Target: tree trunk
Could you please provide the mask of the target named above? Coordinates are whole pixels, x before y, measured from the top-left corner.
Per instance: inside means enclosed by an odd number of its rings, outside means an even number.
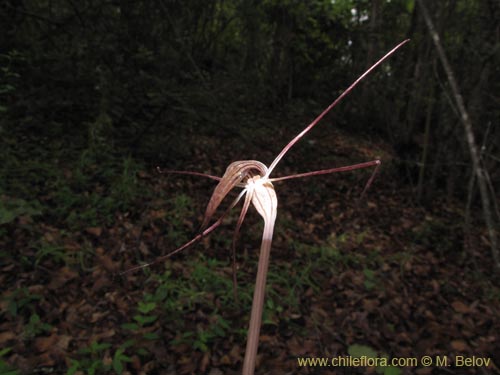
[[[482,204],[484,218],[487,226],[490,242],[492,254],[496,267],[500,270],[500,257],[497,245],[497,236],[496,227],[492,213],[492,208],[490,200],[490,194],[487,183],[487,172],[482,166],[473,131],[472,123],[466,108],[464,102],[454,75],[444,50],[441,44],[439,36],[436,31],[423,0],[417,0],[420,7],[427,26],[434,42],[437,52],[447,76],[454,99],[460,115],[460,119],[464,127],[467,142],[472,161],[473,171],[477,178]]]

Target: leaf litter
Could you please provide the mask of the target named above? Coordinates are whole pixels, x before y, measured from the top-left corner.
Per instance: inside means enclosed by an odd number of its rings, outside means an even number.
[[[394,357],[420,357],[424,355],[457,355],[491,357],[493,362],[491,372],[498,371],[500,320],[499,286],[493,277],[487,245],[480,240],[482,232],[479,226],[474,232],[474,259],[463,255],[463,240],[454,230],[460,225],[460,202],[450,204],[438,199],[432,210],[411,206],[409,189],[396,185],[389,171],[383,170],[365,201],[357,205],[355,198],[359,192],[352,181],[362,177],[342,175],[327,178],[312,192],[281,188],[281,229],[276,232],[272,262],[290,284],[270,278],[268,290],[280,290],[283,299],[287,293],[296,296],[296,305],[288,303],[281,312],[276,306],[265,305],[276,317],[263,326],[257,365],[260,373],[314,373],[314,368],[298,368],[296,356],[345,356],[349,347],[356,344],[365,345]],[[24,224],[0,239],[0,248],[17,250],[13,261],[1,263],[0,283],[3,287],[1,302],[0,346],[11,349],[1,359],[24,373],[50,370],[64,374],[74,361],[93,358],[105,364],[111,361],[117,350],[132,339],[134,343],[124,348],[131,361],[123,364],[130,373],[206,374],[239,373],[244,353],[244,336],[238,329],[248,318],[249,311],[232,302],[230,256],[224,234],[207,240],[190,251],[204,253],[193,262],[183,255],[122,281],[115,273],[174,247],[175,232],[184,229],[187,239],[202,218],[195,215],[175,228],[168,220],[172,212],[164,197],[141,203],[146,208],[140,221],[136,215],[118,214],[112,226],[88,227],[84,231],[67,233],[63,223],[44,224],[36,220],[20,219]],[[174,194],[180,183],[198,207],[203,207],[208,181],[181,181],[142,170],[152,191],[163,192],[163,197]],[[238,258],[240,284],[252,284],[260,222],[249,218]],[[64,264],[45,256],[36,267],[30,261],[36,254],[28,240],[33,233],[43,235],[49,243],[61,245],[70,256]],[[164,305],[155,307],[156,320],[130,330],[123,325],[134,323],[138,305],[155,292]],[[196,153],[198,165],[224,164],[224,155],[230,154],[230,146],[214,139],[202,145],[204,149],[212,147],[214,152]],[[197,264],[218,273],[217,281],[226,280],[228,289],[207,291],[189,280],[202,271]],[[159,295],[168,284],[157,280],[170,271],[170,280],[181,280],[195,291],[166,291],[167,296],[177,296],[178,300],[160,299]],[[355,143],[345,133],[329,128],[328,132],[335,135],[335,142],[343,145],[343,153],[359,156]],[[332,263],[315,265],[314,273],[299,272],[297,266],[308,267],[317,256]],[[94,343],[109,343],[108,347],[91,354],[81,354]],[[34,314],[51,327],[46,331],[37,325]],[[83,253],[88,246],[92,254],[80,262],[76,254]],[[210,327],[228,323],[229,329],[220,327],[220,335]],[[469,368],[467,373],[481,373],[481,368]],[[292,279],[300,277],[303,284],[294,286]],[[317,137],[318,147],[329,139]],[[177,314],[162,317],[166,309]],[[311,198],[306,205],[303,201],[304,195]],[[363,373],[363,369],[353,369],[352,373]],[[300,156],[295,155],[295,162],[300,164]],[[387,149],[383,144],[374,148]]]

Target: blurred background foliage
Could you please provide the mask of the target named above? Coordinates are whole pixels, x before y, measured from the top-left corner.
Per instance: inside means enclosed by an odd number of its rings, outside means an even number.
[[[285,0],[130,1],[17,0],[1,2],[0,101],[2,146],[1,150],[0,187],[2,194],[30,201],[34,189],[51,190],[61,167],[80,165],[74,183],[83,183],[92,165],[108,163],[112,170],[128,173],[135,163],[179,166],[193,153],[189,140],[205,134],[229,138],[236,144],[248,141],[248,130],[263,125],[248,118],[271,112],[283,117],[288,134],[304,124],[295,118],[309,118],[324,106],[384,52],[404,38],[412,38],[411,43],[358,89],[332,116],[335,126],[348,128],[365,136],[377,135],[391,143],[402,177],[418,189],[419,197],[432,197],[436,190],[463,197],[471,168],[462,128],[450,99],[446,80],[417,7],[411,0],[327,0],[303,1]],[[473,119],[477,139],[482,142],[482,153],[494,184],[499,183],[499,105],[498,1],[451,0],[428,3]],[[120,177],[110,172],[109,177],[100,167],[93,179],[108,183]],[[424,162],[426,170],[418,176]],[[424,147],[429,151],[422,160]]]
[[[166,179],[154,172],[154,166],[221,174],[230,161],[254,158],[268,164],[283,146],[379,57],[406,37],[412,40],[373,73],[286,157],[277,170],[277,176],[382,158],[383,170],[367,210],[361,216],[350,205],[356,175],[295,185],[283,184],[275,244],[279,251],[269,277],[271,288],[263,321],[289,339],[288,324],[297,332],[336,332],[339,326],[357,326],[325,315],[314,316],[312,294],[327,291],[320,299],[328,312],[336,300],[350,317],[349,309],[371,309],[353,305],[375,291],[382,304],[413,294],[420,297],[400,315],[400,302],[372,328],[388,336],[373,335],[361,326],[327,339],[341,351],[357,340],[402,356],[429,354],[414,347],[430,348],[418,329],[422,321],[434,321],[427,315],[418,315],[421,307],[435,311],[440,324],[450,324],[439,336],[461,325],[442,315],[441,293],[454,302],[453,310],[464,313],[460,283],[481,282],[481,287],[467,289],[467,297],[498,301],[498,288],[492,287],[492,278],[477,253],[488,247],[467,144],[449,85],[415,0],[5,0],[0,3],[0,243],[0,284],[7,286],[1,301],[3,343],[10,342],[0,353],[0,373],[10,373],[7,357],[27,374],[40,367],[68,368],[67,374],[121,372],[132,362],[135,370],[154,358],[166,359],[164,349],[177,359],[191,348],[201,364],[213,345],[228,352],[244,339],[255,265],[247,252],[259,242],[258,218],[248,218],[249,230],[241,233],[244,264],[239,303],[231,299],[230,265],[212,257],[231,247],[228,232],[202,243],[207,256],[167,263],[167,270],[156,275],[149,268],[120,289],[111,275],[183,244],[196,229],[211,185],[203,181]],[[499,220],[500,163],[500,6],[497,0],[426,1],[455,74],[470,115],[491,191],[497,193],[492,203],[497,225]],[[485,346],[493,354],[495,320],[478,318],[486,327],[469,328]],[[456,252],[467,240],[463,230],[467,202],[477,234],[473,252]],[[64,350],[49,361],[41,355],[57,345],[44,340],[49,332]],[[399,331],[413,335],[407,352],[400,352]],[[463,332],[432,338],[442,348]],[[238,365],[239,350],[227,363]],[[114,331],[112,336],[98,336],[98,331]],[[353,300],[350,287],[362,296]],[[25,360],[35,353],[43,359]],[[348,285],[333,292],[332,285]],[[488,318],[496,314],[485,308]]]

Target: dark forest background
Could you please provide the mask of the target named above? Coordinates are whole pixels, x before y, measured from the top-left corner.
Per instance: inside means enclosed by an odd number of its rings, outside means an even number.
[[[117,273],[171,251],[195,235],[214,184],[198,177],[158,174],[155,166],[221,175],[232,160],[256,159],[268,165],[286,144],[378,58],[406,37],[412,40],[364,81],[283,159],[273,175],[278,176],[381,159],[383,168],[363,201],[357,200],[371,171],[358,171],[276,184],[279,212],[257,373],[316,373],[317,369],[297,367],[296,357],[375,353],[392,357],[465,354],[495,358],[500,353],[499,322],[498,244],[491,238],[499,229],[500,153],[500,4],[494,0],[451,0],[426,2],[468,110],[488,190],[491,220],[485,222],[485,210],[455,97],[419,8],[414,0],[210,0],[202,1],[150,0],[5,0],[0,3],[0,255],[1,277],[0,374],[47,372],[75,374],[112,373],[218,374],[237,373],[241,367],[261,225],[255,211],[244,228],[238,246],[240,299],[232,298],[229,248],[236,216],[200,245],[156,267],[120,277]],[[465,374],[498,370],[499,362],[489,368],[467,368]],[[382,373],[413,373],[417,370],[400,367]],[[419,368],[420,374],[440,373],[440,369]],[[363,373],[364,369],[349,368],[346,373]]]

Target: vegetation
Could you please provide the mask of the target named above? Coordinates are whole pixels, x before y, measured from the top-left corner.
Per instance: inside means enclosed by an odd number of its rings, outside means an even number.
[[[122,277],[118,273],[167,253],[186,242],[198,231],[213,182],[195,177],[158,174],[155,168],[190,170],[221,176],[231,161],[253,159],[269,164],[284,145],[374,61],[403,38],[412,41],[358,87],[289,153],[275,170],[275,177],[381,159],[383,168],[363,201],[357,200],[371,171],[356,171],[296,182],[279,181],[279,209],[274,238],[256,373],[314,373],[314,368],[298,368],[296,357],[330,357],[335,355],[401,357],[473,355],[492,358],[492,369],[468,368],[469,373],[498,370],[500,289],[490,233],[499,229],[500,141],[498,94],[500,90],[498,23],[500,7],[494,0],[425,1],[470,117],[490,199],[491,221],[487,227],[476,175],[452,89],[417,2],[410,0],[281,1],[273,0],[142,1],[5,0],[0,7],[0,286],[0,374],[59,373],[63,374],[192,373],[239,373],[242,365],[262,226],[256,213],[250,211],[237,245],[238,299],[233,298],[230,255],[232,229],[239,217],[230,214],[221,228],[198,245],[162,263]],[[380,373],[400,373],[404,368],[371,369]]]

